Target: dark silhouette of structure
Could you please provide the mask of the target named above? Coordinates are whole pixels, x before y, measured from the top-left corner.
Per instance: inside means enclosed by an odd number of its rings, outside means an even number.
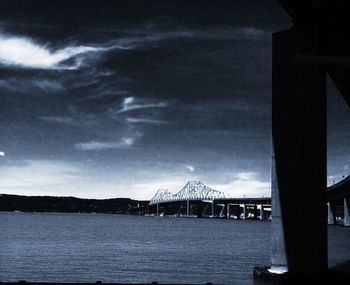
[[[288,276],[298,276],[303,279],[318,279],[322,276],[329,276],[327,248],[327,179],[326,96],[326,76],[329,75],[350,106],[350,44],[348,40],[349,28],[350,1],[341,0],[312,0],[308,1],[286,0],[277,0],[291,18],[293,25],[291,29],[273,34],[273,57],[272,126],[274,155],[273,188],[273,204],[272,249],[272,266],[285,266],[288,271]],[[309,212],[318,218],[310,222]]]

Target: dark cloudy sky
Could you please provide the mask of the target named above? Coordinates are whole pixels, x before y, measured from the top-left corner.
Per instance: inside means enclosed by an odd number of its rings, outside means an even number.
[[[113,1],[14,1],[5,0],[0,3],[0,192],[29,195],[57,195],[100,198],[113,197],[151,198],[158,188],[167,188],[173,192],[180,190],[188,180],[197,179],[214,188],[235,196],[252,196],[269,195],[270,187],[271,123],[271,33],[291,27],[287,16],[274,0],[216,1],[151,1],[137,0]],[[350,112],[330,81],[329,91],[329,181],[339,180],[341,176],[349,173],[350,149]]]

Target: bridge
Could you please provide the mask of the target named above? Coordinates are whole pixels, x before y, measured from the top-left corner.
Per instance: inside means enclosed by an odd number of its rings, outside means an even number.
[[[350,175],[345,178],[332,186],[328,187],[327,196],[328,220],[328,224],[337,224],[339,220],[342,220],[342,224],[345,226],[350,226]]]
[[[192,217],[204,217],[202,216],[214,217],[244,219],[251,218],[264,220],[270,218],[271,208],[271,197],[257,197],[253,198],[243,197],[238,198],[230,197],[221,191],[215,190],[207,186],[200,181],[189,181],[180,191],[174,194],[166,189],[159,189],[149,203],[150,206],[156,205],[155,213],[157,216],[166,214],[179,216]]]
[[[174,194],[167,189],[159,189],[148,204],[151,206],[156,206],[155,213],[158,216],[167,212],[167,211],[176,215],[191,217],[195,216],[199,217],[203,217],[203,212],[207,212],[207,216],[212,217],[243,219],[251,218],[263,220],[271,218],[271,197],[231,197],[221,191],[215,190],[198,181],[189,181],[180,191]],[[350,175],[344,179],[333,185],[327,188],[328,224],[341,224],[345,226],[350,226]],[[186,213],[181,213],[185,207]],[[151,211],[148,208],[147,215]],[[182,202],[186,202],[184,206]]]

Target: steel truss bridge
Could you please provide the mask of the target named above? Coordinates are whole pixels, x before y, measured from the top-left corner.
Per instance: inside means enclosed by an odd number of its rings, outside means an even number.
[[[159,189],[149,203],[149,206],[156,206],[156,216],[164,212],[165,204],[177,204],[186,203],[186,211],[185,216],[191,216],[194,211],[191,207],[191,204],[196,207],[197,216],[201,216],[200,211],[204,208],[203,204],[211,204],[211,216],[223,217],[227,218],[234,217],[238,219],[253,216],[254,218],[265,219],[271,214],[271,197],[242,197],[238,198],[230,197],[223,192],[212,189],[199,181],[189,181],[180,191],[174,194],[166,189]],[[350,226],[350,175],[344,179],[333,185],[328,187],[327,191],[328,211],[328,224],[334,224],[340,223],[346,226]],[[219,207],[220,212],[214,210]]]
[[[156,215],[161,215],[164,211],[165,205],[161,204],[179,204],[179,211],[181,210],[181,206],[185,201],[186,205],[186,212],[183,216],[194,216],[201,217],[203,212],[208,204],[211,204],[210,215],[208,216],[215,217],[213,216],[229,218],[233,216],[237,219],[251,217],[263,219],[268,218],[266,213],[270,214],[271,202],[271,198],[269,197],[248,198],[244,197],[240,198],[233,198],[228,196],[224,192],[212,189],[199,181],[189,181],[180,191],[174,194],[166,189],[159,189],[149,203],[150,206],[156,205]],[[196,215],[192,214],[196,211]],[[220,211],[217,211],[218,206]],[[215,212],[219,212],[216,215]]]
[[[189,181],[180,191],[175,194],[173,194],[166,189],[159,189],[155,195],[150,201],[150,205],[161,203],[176,202],[176,201],[199,200],[204,200],[225,199],[225,193],[220,191],[214,190],[205,185],[199,181]]]

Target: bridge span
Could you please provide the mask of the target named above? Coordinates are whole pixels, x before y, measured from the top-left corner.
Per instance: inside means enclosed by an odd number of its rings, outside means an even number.
[[[249,218],[265,220],[270,218],[271,210],[271,197],[257,197],[253,198],[243,197],[230,197],[224,193],[224,192],[212,189],[199,181],[189,181],[180,191],[175,194],[166,189],[159,189],[155,195],[150,201],[149,205],[155,207],[154,211],[156,216],[166,214],[170,215],[192,217],[204,217],[202,216],[228,218],[245,219]]]
[[[271,218],[271,197],[231,197],[223,192],[212,189],[199,181],[189,181],[180,191],[174,194],[166,189],[159,189],[150,201],[148,206],[143,209],[142,213],[147,215],[167,215],[174,216],[197,217],[207,216],[210,217],[227,218],[244,219],[250,218],[264,220]],[[344,179],[333,185],[327,188],[328,224],[341,224],[345,226],[350,226],[350,175]]]

